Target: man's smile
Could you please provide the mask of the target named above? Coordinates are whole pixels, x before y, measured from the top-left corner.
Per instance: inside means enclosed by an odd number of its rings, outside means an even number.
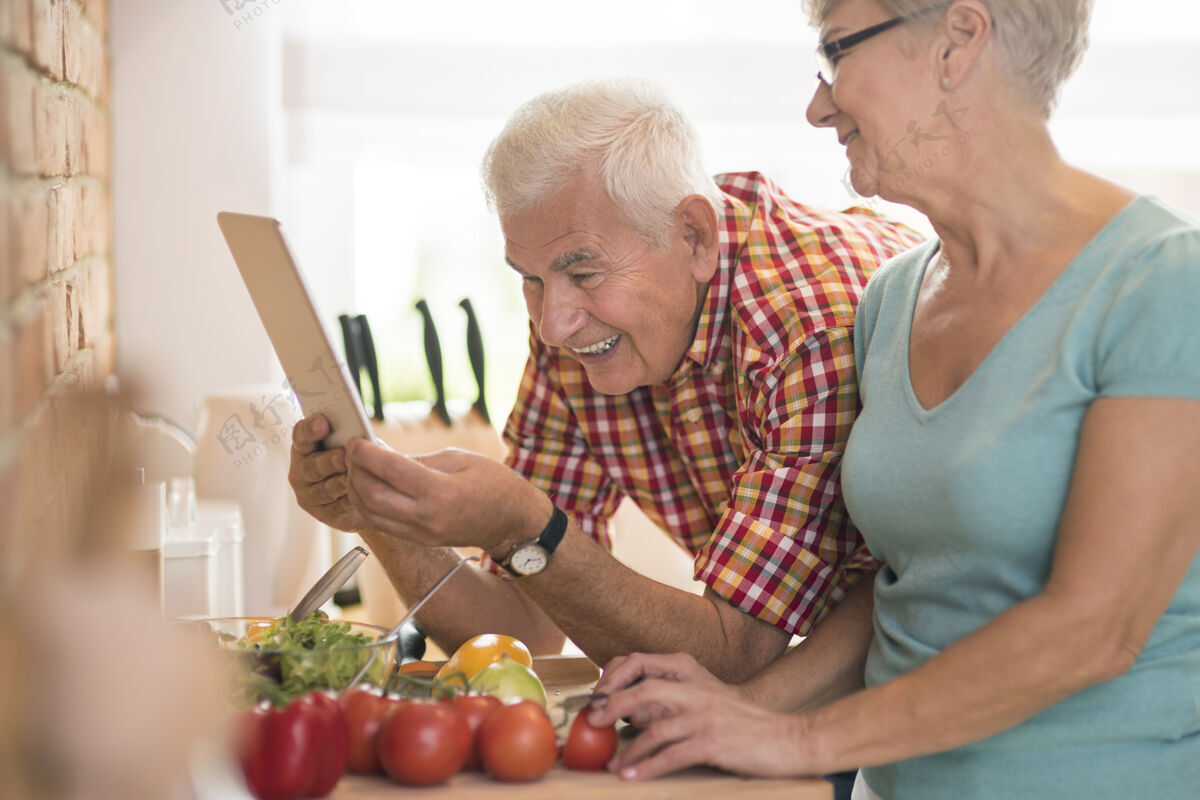
[[[615,346],[620,337],[618,334],[590,345],[578,348],[570,348],[575,353],[581,355],[599,355],[608,352],[611,348]]]

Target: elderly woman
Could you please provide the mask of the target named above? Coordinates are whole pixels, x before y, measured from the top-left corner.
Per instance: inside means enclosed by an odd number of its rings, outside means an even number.
[[[841,473],[847,505],[879,564],[874,586],[874,636],[858,662],[836,664],[812,657],[812,646],[839,633],[828,623],[753,680],[736,688],[720,684],[682,656],[635,656],[611,662],[598,689],[614,693],[591,714],[596,723],[628,716],[649,726],[612,764],[623,776],[643,779],[699,761],[755,775],[814,775],[861,766],[855,798],[1194,798],[1200,786],[1200,330],[1200,228],[1176,210],[1064,163],[1048,135],[1046,121],[1058,89],[1084,52],[1090,2],[1083,0],[817,0],[808,4],[820,31],[820,81],[807,112],[811,124],[832,129],[846,148],[855,190],[910,205],[927,215],[938,236],[880,268],[860,301],[855,336],[863,408],[851,434]]]

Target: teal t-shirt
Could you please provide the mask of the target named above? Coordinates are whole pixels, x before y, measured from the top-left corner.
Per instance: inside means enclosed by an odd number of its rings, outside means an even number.
[[[925,411],[914,396],[908,373],[909,332],[918,288],[938,242],[930,241],[892,260],[872,277],[859,307],[855,333],[862,406],[843,459],[842,482],[848,509],[881,567],[875,588],[874,637],[867,661],[866,682],[874,686],[906,673],[1010,607],[1040,592],[1048,576],[1084,414],[1102,396],[1177,396],[1200,400],[1200,227],[1153,198],[1138,197],[1109,222],[1000,341],[966,382],[940,405]],[[885,800],[1088,798],[1200,798],[1200,565],[1195,563],[1134,667],[1117,679],[1088,688],[1008,731],[954,750],[863,771],[868,785]]]

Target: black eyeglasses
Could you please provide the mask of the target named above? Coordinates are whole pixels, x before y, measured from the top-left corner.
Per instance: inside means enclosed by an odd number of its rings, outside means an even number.
[[[850,48],[903,23],[916,18],[930,11],[937,10],[949,4],[939,3],[927,7],[907,16],[896,17],[832,41],[819,45],[816,52],[818,70],[817,79],[831,86],[836,79],[837,64]]]
[[[819,45],[816,52],[817,63],[819,68],[818,79],[831,86],[836,78],[837,63],[848,49],[892,28],[906,21],[909,17],[896,17],[832,41]]]

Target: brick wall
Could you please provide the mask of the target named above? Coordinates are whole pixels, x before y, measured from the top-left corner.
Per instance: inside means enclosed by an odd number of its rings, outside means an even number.
[[[14,551],[16,532],[65,531],[79,521],[81,493],[96,480],[87,466],[102,433],[85,424],[65,400],[77,389],[99,388],[113,372],[113,285],[111,251],[108,9],[105,0],[3,0],[0,7],[0,147],[5,157],[0,179],[0,424],[0,571],[20,569],[20,553]]]

